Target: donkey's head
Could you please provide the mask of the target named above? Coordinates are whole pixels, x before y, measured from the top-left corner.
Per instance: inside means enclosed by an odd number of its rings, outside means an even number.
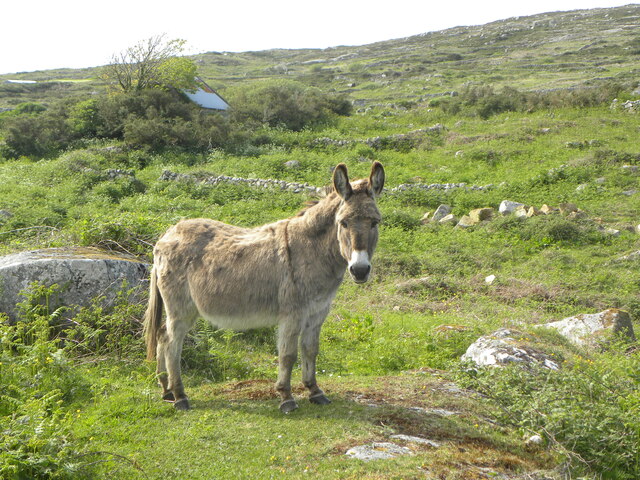
[[[336,167],[333,174],[333,183],[335,190],[342,200],[336,214],[336,219],[340,252],[343,257],[348,263],[348,271],[356,283],[363,283],[368,280],[371,269],[371,261],[378,239],[378,225],[381,219],[381,215],[376,205],[375,199],[382,192],[385,176],[382,164],[377,161],[373,163],[369,178],[360,180],[350,183],[346,165],[340,164]]]

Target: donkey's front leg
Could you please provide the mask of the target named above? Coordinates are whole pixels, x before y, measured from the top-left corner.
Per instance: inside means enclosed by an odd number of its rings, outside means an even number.
[[[310,402],[320,405],[325,405],[331,403],[322,390],[318,387],[316,379],[316,360],[319,350],[319,342],[320,330],[324,319],[324,315],[314,321],[309,320],[302,332],[301,342],[302,358],[302,377],[304,385],[309,391],[309,398]]]
[[[297,359],[297,346],[299,334],[299,327],[296,322],[286,321],[280,324],[278,334],[279,369],[276,389],[281,397],[280,409],[283,413],[287,414],[298,408],[297,404],[291,393],[291,377],[293,365]]]

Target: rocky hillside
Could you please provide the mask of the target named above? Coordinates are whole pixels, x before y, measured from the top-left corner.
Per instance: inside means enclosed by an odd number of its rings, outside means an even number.
[[[507,19],[480,26],[459,27],[360,46],[342,46],[324,49],[271,50],[239,53],[211,52],[195,56],[201,77],[222,93],[228,87],[257,79],[284,77],[350,94],[357,104],[412,102],[458,90],[469,84],[491,84],[497,88],[508,86],[524,89],[550,89],[594,85],[607,80],[628,81],[634,79],[640,66],[640,38],[637,33],[640,22],[640,4],[622,7],[549,13]],[[95,91],[101,89],[100,68],[55,70],[0,76],[0,107],[8,107],[24,101],[40,100]],[[38,84],[7,84],[6,80],[35,80]]]

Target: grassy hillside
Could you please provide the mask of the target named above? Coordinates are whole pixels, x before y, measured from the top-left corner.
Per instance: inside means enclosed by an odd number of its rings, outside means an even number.
[[[307,194],[234,182],[208,183],[202,180],[218,175],[326,185],[337,162],[346,162],[353,177],[368,175],[372,160],[382,161],[387,173],[386,191],[378,202],[384,218],[371,282],[361,287],[346,280],[323,327],[318,382],[334,402],[322,409],[302,399],[300,409],[285,417],[277,409],[274,330],[240,333],[217,331],[201,322],[188,340],[184,354],[185,386],[195,408],[185,414],[160,401],[152,366],[145,362],[139,326],[144,307],[124,293],[114,313],[87,307],[63,338],[53,325],[61,313],[44,309],[38,299],[50,293],[49,286],[36,287],[25,299],[21,324],[0,326],[0,419],[0,478],[308,478],[432,478],[447,479],[638,478],[640,474],[640,350],[636,344],[616,344],[601,352],[582,349],[533,325],[614,307],[628,310],[639,333],[640,225],[640,114],[610,107],[613,98],[637,100],[640,6],[545,14],[361,46],[326,49],[203,54],[196,57],[201,75],[225,97],[266,79],[285,78],[348,95],[356,103],[354,113],[297,131],[258,125],[240,146],[199,151],[134,148],[119,140],[88,140],[50,158],[0,158],[0,254],[43,247],[94,246],[151,259],[152,245],[166,228],[182,218],[203,216],[250,227],[296,214],[309,198]],[[12,108],[27,101],[53,104],[57,97],[103,95],[99,69],[23,73],[0,77],[0,107]],[[559,372],[533,368],[479,369],[460,363],[460,357],[477,337],[501,327],[514,327],[563,365]],[[458,218],[477,207],[498,207],[503,199],[538,207],[572,202],[584,213],[574,216],[501,217],[469,228],[420,222],[424,214],[448,203]],[[410,448],[412,455],[367,463],[344,455],[355,445],[391,441]],[[439,447],[391,438],[397,433],[435,440]],[[37,84],[6,84],[7,78],[37,80]],[[542,444],[526,443],[533,434],[542,436]],[[166,171],[186,176],[171,180]],[[302,386],[293,393],[303,399]]]

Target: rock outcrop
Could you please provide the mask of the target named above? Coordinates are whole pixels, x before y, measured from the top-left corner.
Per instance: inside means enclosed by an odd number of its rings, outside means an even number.
[[[113,303],[124,281],[129,288],[141,285],[147,281],[149,270],[148,265],[134,258],[116,255],[91,248],[54,248],[19,253],[0,257],[0,312],[6,313],[11,321],[16,319],[16,304],[24,300],[20,292],[26,290],[35,281],[46,286],[56,284],[60,287],[54,297],[50,299],[50,310],[63,306],[88,306],[96,297],[104,297],[104,303],[106,307]]]

